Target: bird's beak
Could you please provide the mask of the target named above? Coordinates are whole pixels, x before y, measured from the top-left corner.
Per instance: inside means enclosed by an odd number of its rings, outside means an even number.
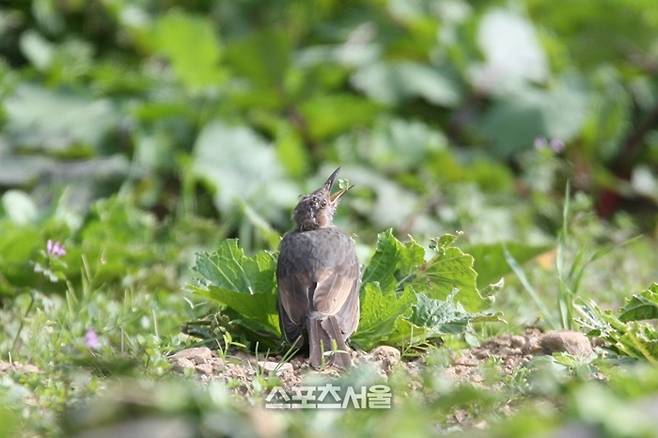
[[[329,198],[332,203],[336,203],[346,192],[352,188],[352,186],[350,185],[346,187],[341,189],[335,193],[330,195]]]
[[[323,187],[327,192],[331,192],[332,189],[336,179],[338,173],[340,169],[340,167],[338,167],[328,178],[325,183]]]
[[[332,194],[331,192],[335,184],[337,175],[340,169],[339,167],[330,175],[323,186],[322,190],[325,192],[330,202],[335,203],[339,200],[341,196],[345,194],[346,192],[352,188],[352,186],[348,186],[337,191],[337,192]]]

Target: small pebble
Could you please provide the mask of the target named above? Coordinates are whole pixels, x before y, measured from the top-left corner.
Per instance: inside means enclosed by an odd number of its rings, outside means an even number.
[[[186,358],[181,357],[173,360],[173,368],[177,371],[181,372],[185,370],[185,369],[194,368],[195,366],[194,362]]]
[[[196,365],[195,369],[196,369],[199,374],[207,375],[209,376],[213,374],[213,368],[211,364],[207,363],[203,363],[203,364]]]
[[[399,350],[395,348],[390,346],[383,345],[375,348],[371,351],[371,355],[376,359],[385,360],[392,365],[400,362],[401,354]]]
[[[525,346],[526,342],[526,340],[524,336],[514,335],[516,336],[511,336],[510,341],[510,345],[515,348],[521,348],[521,349]]]
[[[593,352],[591,344],[588,338],[583,333],[572,331],[552,331],[544,334],[539,341],[542,351],[546,354],[551,354],[557,352],[565,352],[570,354],[579,358],[588,358],[592,356]]]
[[[182,358],[187,359],[197,364],[201,364],[207,361],[212,359],[214,353],[207,347],[197,347],[193,348],[189,348],[178,352],[171,356],[172,360],[177,360]]]

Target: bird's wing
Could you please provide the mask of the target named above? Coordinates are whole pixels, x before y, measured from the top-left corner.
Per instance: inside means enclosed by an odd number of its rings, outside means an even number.
[[[317,284],[313,296],[313,306],[314,310],[331,315],[338,315],[346,311],[345,306],[348,302],[353,305],[356,296],[357,307],[351,310],[358,312],[358,299],[359,269],[357,260],[350,260],[350,261],[333,267],[322,270],[317,276]]]
[[[359,268],[356,259],[347,263],[322,270],[316,278],[318,281],[312,299],[314,311],[310,314],[307,322],[309,338],[309,354],[311,365],[316,368],[322,365],[325,361],[341,368],[347,368],[351,365],[350,355],[345,341],[357,327],[359,315]],[[329,357],[325,357],[324,353],[337,349]]]
[[[303,273],[289,273],[279,276],[278,281],[279,290],[278,297],[279,316],[281,329],[288,342],[294,342],[298,336],[302,334],[306,317],[309,311],[308,290],[314,286],[307,275]]]

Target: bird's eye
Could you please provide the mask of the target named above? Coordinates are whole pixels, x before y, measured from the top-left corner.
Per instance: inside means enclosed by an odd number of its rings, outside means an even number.
[[[320,207],[322,208],[326,207],[326,201],[324,200],[323,199],[320,203]]]

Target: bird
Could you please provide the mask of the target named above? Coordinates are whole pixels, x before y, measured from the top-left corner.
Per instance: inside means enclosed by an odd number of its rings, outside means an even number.
[[[345,369],[351,367],[351,358],[347,344],[348,339],[358,326],[360,308],[359,297],[361,274],[354,241],[331,222],[341,197],[352,187],[348,185],[332,193],[340,167],[333,172],[319,189],[301,197],[293,212],[294,229],[283,237],[280,244],[276,273],[278,288],[277,304],[281,331],[286,342],[296,347],[308,349],[310,365],[314,368],[329,366]]]

